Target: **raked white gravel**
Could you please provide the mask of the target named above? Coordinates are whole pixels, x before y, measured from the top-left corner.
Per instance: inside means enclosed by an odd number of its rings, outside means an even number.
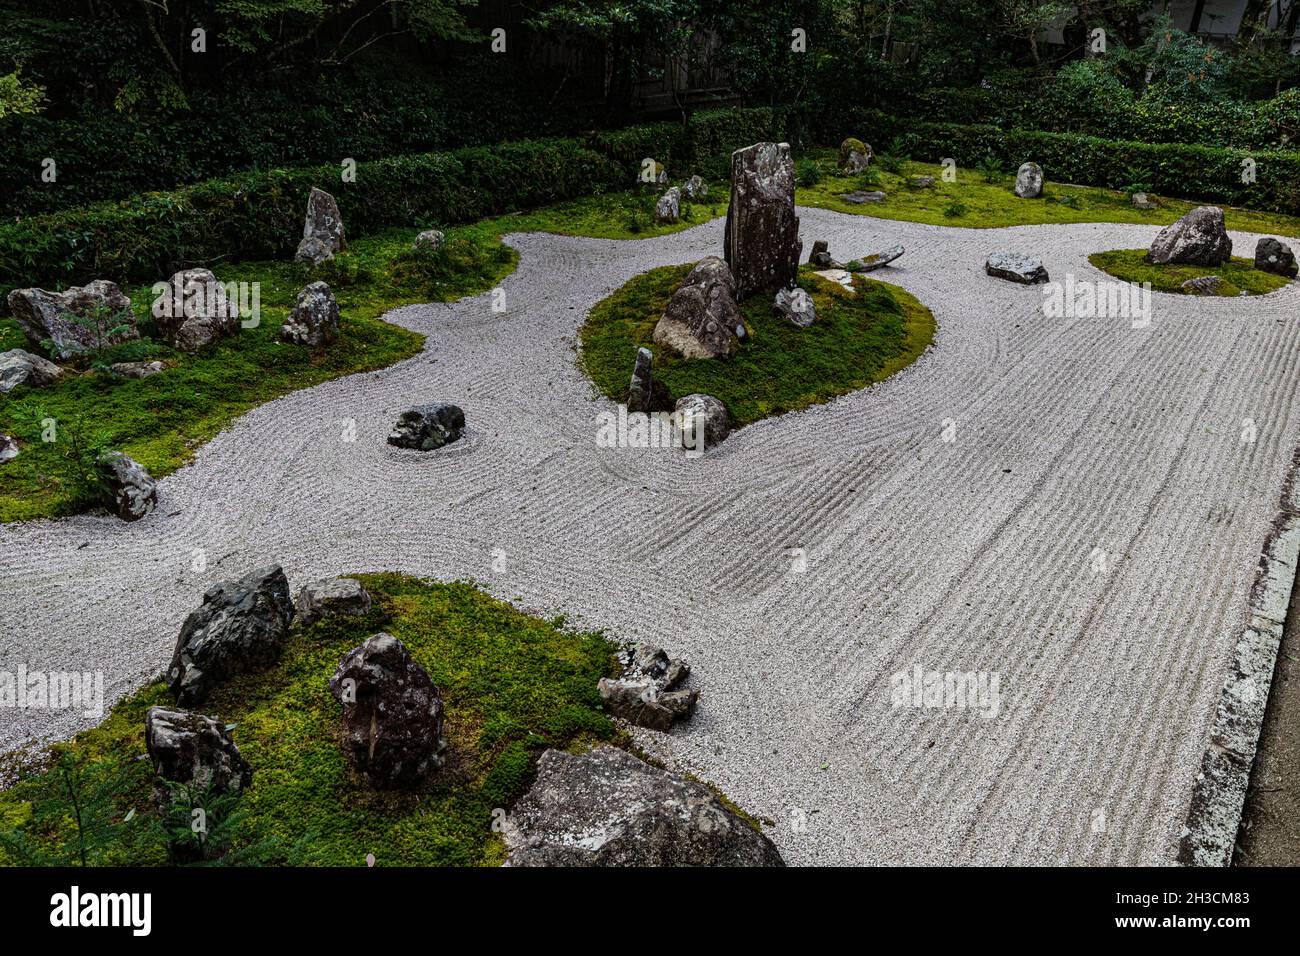
[[[691,660],[702,696],[697,716],[668,735],[640,734],[649,749],[708,780],[761,818],[790,863],[1171,863],[1232,647],[1244,622],[1249,589],[1300,434],[1300,285],[1250,300],[1154,295],[1151,326],[1135,330],[1127,319],[1045,319],[1042,290],[986,277],[982,265],[996,248],[1040,256],[1054,279],[1103,280],[1087,253],[1150,244],[1155,228],[1105,224],[962,230],[801,209],[804,249],[822,237],[842,260],[902,242],[907,254],[875,277],[907,287],[936,314],[936,345],[913,366],[881,384],[825,405],[751,425],[699,460],[672,451],[598,448],[597,413],[610,408],[575,366],[577,332],[588,310],[638,272],[721,252],[721,220],[668,237],[626,242],[518,234],[519,270],[504,281],[507,312],[494,314],[491,295],[396,310],[388,319],[428,335],[426,351],[397,367],[319,385],[255,409],[202,449],[193,464],[161,482],[159,511],[135,525],[95,516],[0,527],[0,669],[102,670],[113,699],[162,671],[182,621],[212,583],[278,561],[296,586],[319,575],[388,569],[445,579],[474,576],[498,596],[630,639],[650,639]],[[916,668],[997,675],[999,713],[891,706],[892,674]],[[406,405],[447,400],[463,406],[472,432],[461,444],[425,457],[388,448],[383,437]],[[0,748],[71,733],[90,722],[75,712],[0,712]],[[1236,253],[1250,255],[1256,237],[1236,234]],[[206,571],[191,570],[197,548],[206,555]]]

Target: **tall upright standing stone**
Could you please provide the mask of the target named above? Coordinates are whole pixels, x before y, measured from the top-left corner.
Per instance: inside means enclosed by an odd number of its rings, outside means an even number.
[[[724,256],[734,275],[737,301],[761,291],[772,292],[794,283],[802,246],[798,237],[799,221],[795,213],[795,176],[790,144],[765,142],[732,152],[731,198],[724,239]]]

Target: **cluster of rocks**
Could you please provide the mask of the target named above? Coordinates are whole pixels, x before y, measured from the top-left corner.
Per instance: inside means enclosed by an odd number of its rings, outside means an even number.
[[[690,673],[689,665],[682,660],[670,658],[661,648],[648,644],[639,644],[623,655],[625,673],[617,679],[601,678],[598,684],[598,691],[606,708],[612,715],[639,726],[661,731],[667,731],[675,721],[687,719],[692,715],[698,700],[698,691],[677,689]]]
[[[440,448],[461,438],[465,427],[465,417],[462,409],[456,405],[444,403],[416,405],[402,413],[387,438],[388,444],[397,447],[425,451]]]
[[[342,217],[337,202],[331,194],[314,187],[310,192],[302,237],[295,254],[296,261],[318,266],[347,248]]]
[[[662,194],[656,202],[655,221],[660,224],[671,224],[679,222],[681,217],[681,204],[683,196],[690,201],[700,201],[708,197],[708,186],[699,175],[693,175],[680,186],[672,186]],[[667,182],[666,173],[663,173],[661,182]]]
[[[209,269],[189,269],[177,272],[166,282],[166,289],[155,301],[152,310],[155,327],[162,338],[171,346],[185,352],[196,352],[234,334],[240,326],[239,305],[230,299],[223,285]]]
[[[782,858],[770,839],[728,807],[704,785],[653,766],[622,750],[601,746],[579,755],[548,749],[539,759],[536,780],[505,819],[502,831],[507,847],[506,867],[569,866],[746,866],[784,866]]]

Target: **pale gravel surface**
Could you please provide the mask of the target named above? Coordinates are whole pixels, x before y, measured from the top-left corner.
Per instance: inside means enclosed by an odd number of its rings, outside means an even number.
[[[791,863],[1170,863],[1218,694],[1293,449],[1300,443],[1298,285],[1251,301],[1153,295],[1153,326],[1134,331],[1126,320],[1044,320],[1040,291],[985,277],[981,266],[994,248],[1040,255],[1053,277],[1102,278],[1086,261],[1087,252],[1148,245],[1156,228],[1106,224],[962,230],[801,209],[804,245],[823,237],[840,259],[903,242],[908,253],[877,277],[909,288],[937,315],[937,346],[899,376],[833,403],[750,426],[698,461],[668,451],[598,449],[596,413],[608,408],[574,365],[576,332],[588,308],[634,275],[658,264],[694,261],[721,250],[722,222],[636,243],[523,234],[519,270],[506,280],[508,314],[492,314],[489,296],[398,310],[389,319],[429,335],[427,351],[397,367],[315,386],[250,412],[202,450],[195,463],[161,483],[159,512],[132,526],[99,516],[0,527],[0,668],[103,669],[116,697],[163,669],[181,622],[208,586],[274,560],[296,585],[315,575],[387,569],[443,578],[475,576],[499,596],[631,639],[650,639],[691,660],[703,695],[695,720],[666,736],[640,734],[651,749],[716,784],[750,811],[777,822],[770,832]],[[918,663],[931,670],[997,671],[1003,684],[1001,716],[890,708],[890,675]],[[403,406],[441,399],[462,404],[474,432],[465,444],[424,458],[387,448],[383,437]],[[34,735],[67,735],[84,722],[74,714],[0,713],[0,749]],[[792,574],[789,547],[807,548],[807,572]],[[1255,444],[1239,441],[1243,418],[1258,423]],[[189,570],[193,548],[208,552],[206,573]],[[1095,548],[1113,555],[1106,573],[1093,573]],[[345,418],[357,420],[357,441],[340,441]],[[1250,255],[1255,237],[1235,233],[1237,253]],[[955,442],[940,440],[945,418],[957,421]],[[506,571],[493,573],[493,549],[505,551]],[[807,816],[803,833],[790,826],[792,810]]]

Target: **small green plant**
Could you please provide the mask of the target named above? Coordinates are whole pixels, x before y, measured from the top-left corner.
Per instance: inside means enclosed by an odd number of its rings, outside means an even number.
[[[65,751],[46,775],[42,786],[32,803],[32,817],[25,829],[0,832],[0,849],[17,863],[32,866],[90,866],[103,864],[108,851],[121,843],[138,823],[133,809],[123,812],[122,805],[141,772],[138,763],[117,764],[76,757]],[[43,832],[55,829],[63,838],[59,843],[35,842],[27,832]]]
[[[1081,203],[1079,197],[1073,194],[1068,194],[1055,198],[1057,203],[1072,209],[1077,209],[1081,207]]]
[[[804,188],[810,188],[819,184],[822,178],[821,169],[813,159],[805,158],[799,160],[796,165],[796,181],[798,186]]]
[[[880,184],[880,172],[875,166],[869,166],[856,176],[856,183],[859,188],[864,189],[872,189],[876,187]]]
[[[944,216],[948,218],[959,218],[965,216],[969,211],[966,205],[955,199],[950,199],[944,206],[942,211]]]
[[[51,416],[40,406],[17,409],[15,417],[25,438],[34,443],[39,442],[55,445],[62,473],[58,478],[67,490],[70,499],[79,509],[101,504],[107,495],[107,488],[100,463],[109,450],[110,440],[107,432],[88,428],[84,416],[60,420]]]
[[[999,180],[1003,173],[1002,163],[995,157],[990,155],[980,160],[976,165],[976,169],[986,183],[995,183]]]
[[[151,823],[152,834],[166,844],[170,861],[179,865],[256,865],[266,862],[272,854],[273,841],[257,835],[241,803],[238,791],[216,793],[210,783],[201,790],[191,784],[162,781],[168,792],[168,809]]]
[[[876,156],[875,160],[880,169],[895,176],[901,172],[906,161],[905,157],[892,153],[883,153]]]
[[[129,309],[115,310],[105,302],[97,300],[85,315],[71,310],[65,314],[70,321],[90,334],[92,344],[85,346],[70,341],[64,343],[64,347],[75,352],[75,358],[86,360],[91,367],[101,371],[107,368],[105,354],[111,339],[128,331],[131,327],[132,315]],[[51,355],[57,358],[61,347],[52,339],[46,338],[40,344]]]
[[[1120,189],[1130,197],[1135,194],[1151,192],[1153,188],[1152,181],[1153,175],[1149,169],[1130,167],[1124,172],[1127,183]]]

